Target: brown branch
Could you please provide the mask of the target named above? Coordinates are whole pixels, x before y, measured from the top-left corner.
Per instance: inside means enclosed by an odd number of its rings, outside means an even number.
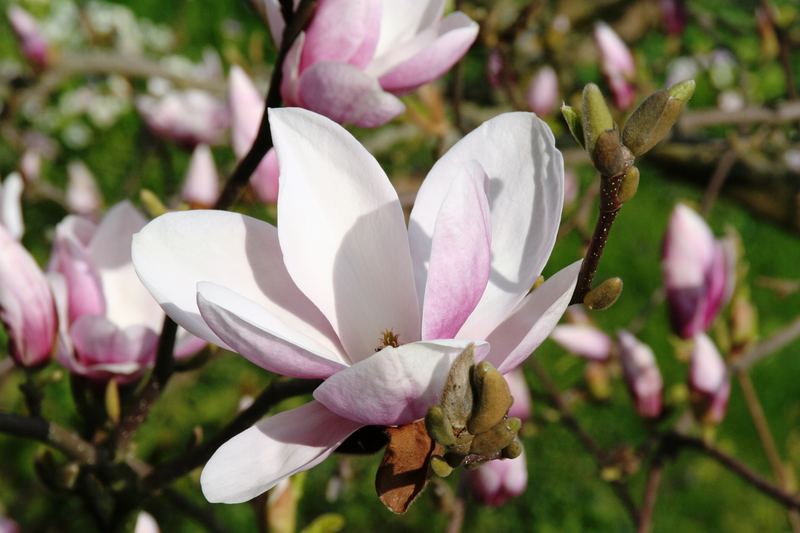
[[[678,122],[678,128],[683,132],[688,132],[702,128],[723,125],[748,125],[757,124],[778,125],[800,121],[800,102],[793,101],[780,104],[773,109],[764,107],[748,107],[734,112],[724,111],[717,109],[700,110],[685,113]]]
[[[663,474],[664,464],[664,457],[660,450],[654,457],[648,474],[643,502],[639,514],[639,520],[637,526],[637,533],[646,533],[651,531],[655,505]]]
[[[91,444],[65,428],[41,418],[32,418],[14,414],[0,413],[0,433],[31,439],[44,443],[85,464],[96,464],[98,457],[98,450]]]
[[[800,316],[787,326],[782,329],[766,340],[759,343],[741,357],[733,361],[730,365],[731,369],[736,371],[745,370],[763,358],[776,352],[796,341],[800,336]]]
[[[719,160],[709,181],[702,201],[701,212],[705,218],[708,216],[725,182],[738,158],[738,153],[733,148],[726,151]]]

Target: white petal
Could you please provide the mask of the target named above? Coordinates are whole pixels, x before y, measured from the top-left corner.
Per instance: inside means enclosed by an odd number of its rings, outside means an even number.
[[[375,159],[343,128],[329,119],[302,109],[271,109],[269,116],[280,166],[281,183],[278,200],[278,230],[286,267],[295,283],[319,308],[329,320],[351,360],[355,362],[372,354],[382,332],[390,328],[404,344],[419,339],[419,316],[404,218],[396,192]]]
[[[283,412],[265,419],[231,439],[219,448],[207,463],[201,475],[201,487],[206,498],[211,502],[238,503],[247,501],[271,488],[282,480],[294,474],[311,468],[322,462],[337,446],[362,425],[337,416],[317,402],[313,401],[298,408]]]
[[[441,19],[444,9],[445,0],[384,0],[382,4],[380,35],[374,56],[373,64],[385,70],[414,54],[418,49],[412,47],[419,34],[428,30]],[[399,50],[400,55],[387,66],[387,60],[389,56],[395,57]]]

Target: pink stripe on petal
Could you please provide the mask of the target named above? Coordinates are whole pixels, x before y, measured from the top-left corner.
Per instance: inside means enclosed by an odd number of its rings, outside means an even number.
[[[491,257],[491,231],[488,200],[486,195],[487,177],[479,163],[472,161],[459,165],[459,175],[453,181],[438,214],[434,231],[429,268],[422,312],[422,339],[441,339],[454,337],[481,298],[489,278]]]

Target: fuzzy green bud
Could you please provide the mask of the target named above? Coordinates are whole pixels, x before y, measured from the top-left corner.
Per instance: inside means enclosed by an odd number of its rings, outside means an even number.
[[[584,137],[584,146],[592,155],[596,143],[601,134],[606,131],[615,129],[615,124],[605,100],[599,88],[596,84],[591,83],[586,85],[583,92],[581,118]]]
[[[618,200],[622,203],[626,202],[635,196],[638,188],[640,177],[640,173],[637,167],[631,166],[626,170],[621,182],[618,194]]]
[[[575,140],[581,147],[585,147],[584,134],[580,113],[572,107],[562,103],[561,111],[570,132]]]
[[[695,84],[693,80],[688,80],[675,85],[669,89],[655,92],[642,102],[627,121],[623,130],[622,140],[635,156],[639,156],[647,152],[667,135],[679,117],[684,105],[693,95]]]
[[[584,298],[583,302],[586,307],[593,310],[603,310],[608,308],[616,302],[622,291],[623,283],[620,277],[614,277],[604,281],[599,285],[588,292]]]

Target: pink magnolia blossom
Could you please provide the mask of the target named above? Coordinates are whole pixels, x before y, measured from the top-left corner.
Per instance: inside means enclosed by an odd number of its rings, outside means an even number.
[[[714,424],[720,423],[726,414],[730,392],[730,377],[725,363],[715,345],[707,335],[700,333],[694,337],[694,344],[691,354],[689,370],[689,387],[692,394],[692,401],[696,410],[705,421]]]
[[[138,280],[131,261],[130,245],[133,234],[146,225],[146,219],[127,201],[113,207],[98,225],[83,217],[69,215],[57,227],[50,267],[51,281],[60,318],[58,360],[72,372],[99,381],[115,378],[122,383],[134,381],[154,362],[157,341],[164,317],[162,310]],[[176,348],[176,356],[189,355],[201,347],[200,341],[183,333]]]
[[[39,67],[43,67],[47,66],[49,53],[49,46],[35,19],[24,9],[17,5],[10,5],[7,10],[7,15],[12,30],[16,36],[20,44],[23,56],[33,64]]]
[[[504,505],[509,500],[522,494],[527,487],[528,476],[526,459],[524,452],[517,457],[513,459],[494,460],[486,463],[474,470],[468,471],[467,478],[468,483],[474,497],[482,504],[496,507]]]
[[[223,101],[202,90],[189,89],[187,90],[172,90],[159,97],[148,95],[140,96],[136,102],[137,109],[150,130],[158,136],[175,141],[184,146],[194,147],[198,144],[218,144],[223,137],[229,123],[228,111]]]
[[[635,403],[639,415],[646,418],[656,418],[661,414],[663,382],[653,351],[649,346],[641,342],[628,332],[623,330],[618,333],[620,353],[624,377]]]
[[[12,519],[0,516],[0,533],[21,533],[21,529],[17,523]]]
[[[682,34],[687,23],[688,14],[684,0],[660,0],[659,3],[661,10],[662,20],[665,30],[668,34],[677,35]]]
[[[286,104],[300,106],[325,115],[338,122],[376,128],[404,111],[404,105],[395,95],[410,91],[443,75],[465,54],[477,36],[479,26],[460,11],[443,17],[445,0],[321,0],[307,30],[299,36],[286,58],[281,92]],[[280,42],[283,26],[279,0],[266,0],[267,15],[275,42]]]
[[[181,193],[182,199],[195,208],[207,208],[213,206],[219,195],[219,177],[211,150],[207,145],[201,144],[196,147],[192,155]]]
[[[609,25],[603,22],[598,22],[595,26],[594,35],[595,43],[599,50],[602,70],[614,98],[615,104],[620,109],[627,109],[632,105],[635,99],[635,89],[631,81],[635,78],[636,70],[633,56],[627,46]]]
[[[611,338],[598,328],[588,323],[586,324],[568,324],[556,326],[553,331],[550,337],[551,339],[568,351],[592,361],[607,361],[611,354],[612,342]]]
[[[684,204],[678,204],[673,210],[664,239],[662,254],[662,270],[671,320],[674,331],[683,338],[690,338],[699,332],[706,331],[732,293],[735,252],[731,250],[732,242],[716,240],[702,217]]]
[[[489,121],[459,141],[430,171],[418,194],[407,229],[396,191],[375,159],[341,126],[308,110],[270,109],[270,120],[281,172],[277,227],[234,212],[194,211],[166,214],[149,223],[133,240],[133,259],[142,281],[175,321],[203,339],[235,351],[269,371],[293,377],[324,379],[312,402],[265,419],[222,445],[205,467],[200,484],[209,501],[234,503],[249,500],[289,476],[319,464],[353,432],[364,425],[402,425],[421,418],[429,406],[436,402],[452,361],[468,343],[476,343],[476,358],[490,360],[503,374],[515,368],[545,339],[567,307],[581,262],[568,266],[529,294],[555,243],[563,196],[563,160],[546,125],[530,113],[508,113]]]
[[[229,105],[231,110],[232,146],[237,157],[241,159],[246,155],[256,138],[260,124],[262,112],[264,108],[264,100],[252,81],[240,67],[234,65],[229,74],[228,90]],[[256,169],[250,179],[251,186],[260,200],[267,203],[277,202],[279,178],[279,170],[274,148],[269,150]]]
[[[555,110],[559,103],[559,97],[558,80],[556,72],[550,65],[540,68],[531,80],[527,93],[527,101],[529,109],[538,115],[543,116],[549,115]]]
[[[10,354],[17,364],[28,368],[42,366],[48,362],[52,353],[58,325],[55,306],[47,281],[39,266],[27,251],[4,227],[0,224],[0,316],[10,340],[9,347]]]
[[[0,223],[11,236],[16,240],[20,240],[24,232],[24,223],[22,214],[21,199],[24,187],[24,182],[21,176],[17,172],[13,172],[5,179],[0,187]]]
[[[76,214],[92,217],[96,216],[100,209],[102,204],[102,197],[94,177],[90,169],[81,161],[76,160],[69,163],[67,167],[68,181],[66,193],[66,200],[70,211]]]

